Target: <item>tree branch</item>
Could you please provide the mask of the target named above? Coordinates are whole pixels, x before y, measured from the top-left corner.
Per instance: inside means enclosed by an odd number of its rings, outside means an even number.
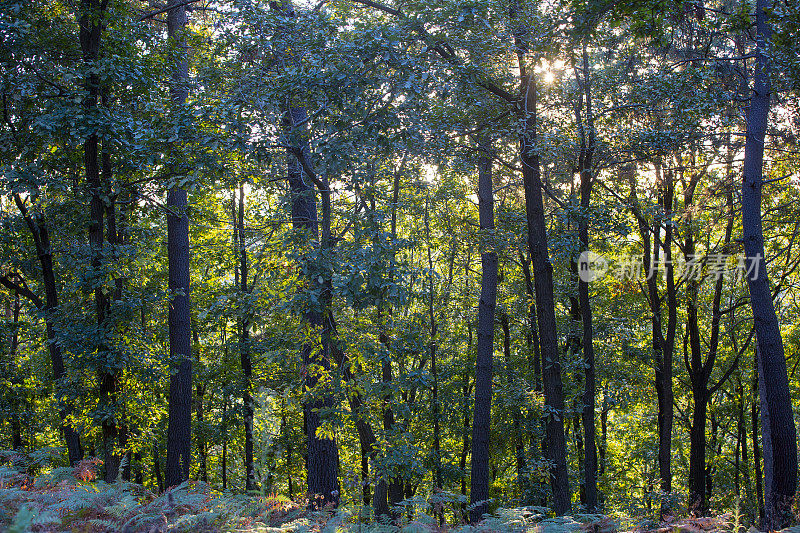
[[[172,5],[168,5],[162,8],[144,14],[138,19],[139,23],[148,19],[169,11],[176,8],[184,6],[201,1],[203,0],[183,0],[183,1]]]
[[[43,305],[41,298],[32,291],[22,277],[18,274],[13,274],[19,281],[19,283],[12,281],[10,275],[4,275],[0,276],[0,284],[28,299],[31,303],[39,309],[42,309]]]

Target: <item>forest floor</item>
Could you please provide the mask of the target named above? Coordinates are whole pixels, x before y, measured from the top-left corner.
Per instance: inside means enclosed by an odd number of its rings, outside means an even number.
[[[656,524],[645,521],[624,521],[600,515],[587,515],[546,519],[529,508],[499,510],[496,515],[474,526],[464,524],[438,525],[436,518],[420,511],[415,512],[412,519],[405,517],[396,525],[370,523],[364,519],[364,507],[342,507],[337,511],[310,512],[303,503],[276,496],[222,494],[204,483],[191,481],[159,495],[138,484],[121,481],[109,484],[96,480],[98,460],[86,460],[75,468],[50,468],[34,477],[30,474],[30,460],[14,462],[10,454],[3,454],[6,461],[0,468],[0,530],[11,533],[34,532],[68,532],[73,533],[138,532],[157,533],[169,531],[199,533],[225,532],[304,533],[467,533],[489,532],[530,533],[580,532],[607,533],[623,531],[660,533],[745,532],[743,527],[737,528],[730,516],[696,519],[679,519],[669,523]]]

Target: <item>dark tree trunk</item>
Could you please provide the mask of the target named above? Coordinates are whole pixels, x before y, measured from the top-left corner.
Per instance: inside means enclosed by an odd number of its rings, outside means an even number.
[[[428,312],[430,324],[429,341],[430,372],[432,377],[431,406],[433,426],[434,481],[434,489],[442,490],[443,480],[441,462],[441,456],[440,407],[438,395],[437,342],[438,326],[434,310],[434,295],[432,248],[430,229],[430,200],[426,198],[424,221],[425,225],[427,245],[427,255],[429,271],[428,278]],[[439,519],[441,525],[444,517],[440,514]]]
[[[667,330],[656,356],[655,384],[658,400],[658,455],[660,486],[662,494],[660,510],[661,517],[665,517],[669,513],[672,488],[671,455],[672,433],[674,415],[673,394],[673,357],[677,327],[677,297],[672,259],[673,224],[671,219],[674,201],[673,171],[668,171],[665,176],[663,206],[666,225],[662,246],[665,262],[667,318]],[[658,306],[658,330],[660,333],[660,306]]]
[[[41,302],[37,297],[34,304],[43,311],[46,326],[47,342],[52,367],[60,420],[60,431],[67,445],[69,464],[74,465],[84,458],[84,453],[78,433],[68,424],[68,417],[74,412],[70,404],[64,400],[64,392],[66,372],[63,355],[57,337],[54,316],[59,305],[58,292],[55,275],[49,231],[46,223],[37,215],[31,215],[19,194],[14,194],[13,199],[33,238],[39,262],[42,272],[42,282],[45,292],[45,301]]]
[[[464,372],[464,382],[462,390],[463,406],[462,437],[462,446],[459,461],[459,466],[461,474],[461,494],[467,497],[467,490],[466,483],[467,479],[466,464],[470,449],[470,430],[471,426],[470,413],[471,412],[470,405],[472,387],[469,378],[469,373]],[[469,332],[470,340],[467,347],[470,352],[472,348],[472,334],[471,327]],[[462,506],[465,510],[467,506],[465,502]]]
[[[705,482],[705,462],[706,438],[705,425],[709,398],[705,390],[693,390],[693,400],[692,421],[690,431],[689,487],[690,494],[689,505],[690,510],[697,516],[706,516],[708,512],[708,503],[706,499]]]
[[[547,457],[551,463],[550,474],[554,511],[558,516],[568,512],[571,506],[571,498],[566,461],[566,445],[563,420],[564,404],[555,312],[555,303],[553,285],[553,269],[549,256],[539,158],[537,150],[536,86],[532,73],[525,72],[524,63],[520,60],[521,80],[521,92],[518,112],[522,125],[520,156],[522,162],[528,233],[528,244],[532,259],[538,319],[538,332],[540,336],[546,420],[545,426]]]
[[[549,256],[547,231],[538,147],[537,102],[537,89],[533,67],[529,71],[526,59],[530,29],[518,20],[520,4],[515,0],[510,7],[510,18],[514,27],[515,45],[520,82],[519,93],[514,102],[514,111],[520,123],[520,153],[525,197],[528,246],[532,265],[538,328],[540,339],[542,376],[544,397],[545,437],[542,446],[550,465],[550,482],[553,502],[552,507],[557,516],[566,514],[571,509],[571,494],[568,476],[566,442],[564,431],[564,399],[559,352],[553,280],[553,269]]]
[[[253,433],[254,401],[252,395],[252,362],[250,354],[250,321],[249,302],[245,306],[244,313],[240,314],[239,335],[239,346],[240,360],[243,377],[242,381],[243,413],[245,440],[245,454],[244,458],[245,476],[245,489],[248,491],[257,489],[254,465],[254,444]],[[239,190],[238,215],[234,196],[234,223],[236,227],[233,238],[238,239],[236,247],[239,263],[238,279],[240,284],[239,290],[244,297],[249,293],[248,280],[249,276],[248,269],[247,247],[244,232],[244,186],[240,183]]]
[[[652,344],[655,370],[655,385],[658,401],[658,456],[660,487],[661,492],[660,515],[663,520],[670,512],[670,497],[672,486],[671,459],[672,430],[674,415],[672,379],[673,354],[677,327],[677,299],[672,258],[673,225],[671,221],[674,198],[673,172],[668,171],[662,179],[661,162],[656,160],[655,166],[657,183],[663,188],[659,199],[666,222],[663,243],[660,237],[661,221],[656,218],[651,226],[636,198],[636,182],[631,178],[631,190],[632,210],[637,220],[643,247],[643,269],[646,275],[647,291],[647,298],[651,313]],[[663,330],[662,297],[658,288],[658,263],[662,250],[664,257],[666,288],[667,322],[666,335]]]
[[[394,275],[397,234],[397,212],[399,200],[401,178],[405,168],[406,156],[404,156],[394,175],[393,184],[390,230],[390,249],[389,284],[394,283]],[[388,485],[388,502],[393,517],[398,518],[396,511],[397,506],[403,499],[403,479],[398,476],[389,480]],[[392,379],[392,372],[391,359],[387,358],[382,362],[382,380],[388,391]],[[395,426],[395,417],[390,405],[384,412],[384,430],[388,435]],[[393,308],[389,305],[387,309],[389,316],[393,316]],[[385,344],[388,348],[388,336],[384,334],[386,340]],[[387,303],[384,297],[383,303]]]
[[[689,491],[689,509],[694,515],[703,516],[709,514],[708,485],[706,477],[706,422],[708,409],[712,396],[725,382],[738,362],[738,358],[716,384],[711,385],[710,380],[718,353],[721,316],[721,301],[724,278],[718,274],[713,294],[711,330],[706,357],[703,361],[699,324],[698,309],[699,281],[691,278],[687,280],[687,326],[691,358],[685,356],[685,363],[692,385],[693,411],[690,434]],[[693,220],[691,213],[694,190],[698,180],[694,175],[685,193],[686,223],[686,241],[684,247],[687,262],[695,259],[695,250]],[[733,223],[732,198],[729,193],[727,200],[728,221],[726,226],[723,247],[731,242]]]
[[[308,393],[303,405],[307,446],[307,478],[311,509],[319,509],[327,505],[339,506],[339,486],[338,477],[339,457],[335,440],[322,437],[317,434],[323,422],[319,413],[332,410],[334,405],[333,392],[327,384],[320,388],[320,376],[331,370],[331,358],[338,349],[334,344],[336,340],[335,324],[331,310],[332,286],[330,269],[322,263],[306,268],[309,273],[308,290],[319,290],[321,295],[319,304],[310,304],[304,319],[312,329],[319,329],[321,337],[321,347],[308,342],[301,348],[304,373],[304,388]],[[302,242],[316,241],[319,237],[319,223],[314,186],[306,181],[311,181],[318,185],[322,199],[323,223],[320,250],[322,255],[329,254],[332,246],[331,231],[331,193],[326,176],[320,179],[313,170],[309,160],[310,152],[304,131],[308,115],[305,107],[290,107],[285,112],[282,125],[283,134],[287,142],[287,176],[291,192],[292,203],[291,212],[293,229]],[[295,18],[295,12],[291,0],[286,0],[273,4],[273,8],[280,11],[284,17]],[[279,60],[287,68],[297,62],[298,54],[294,53],[288,57],[282,53]],[[294,47],[293,35],[284,30],[280,35],[287,49]]]
[[[756,494],[756,503],[758,510],[759,523],[763,525],[765,512],[764,503],[764,497],[762,481],[761,452],[759,444],[759,394],[758,359],[756,355],[753,364],[753,379],[751,385],[751,406],[750,404],[751,428]]]
[[[207,385],[198,383],[196,387],[196,415],[198,427],[197,436],[197,448],[200,461],[199,470],[199,476],[201,481],[208,483],[207,458],[208,452],[206,446],[206,438],[204,425],[205,423],[205,409],[204,398]]]
[[[526,286],[526,293],[529,299],[528,313],[529,327],[526,337],[526,341],[530,350],[532,361],[531,360],[534,376],[534,389],[537,393],[542,391],[541,358],[535,298],[535,292],[531,270],[531,259],[530,254],[525,255],[520,251],[520,264],[521,264]]]
[[[483,515],[488,512],[489,486],[489,452],[491,429],[492,374],[494,341],[494,326],[498,271],[498,259],[493,240],[494,220],[491,147],[484,143],[480,147],[478,195],[480,227],[483,234],[481,263],[482,263],[481,291],[478,308],[477,346],[475,380],[475,394],[472,435],[470,502],[472,506],[470,518],[473,523],[480,521]]]
[[[105,207],[106,212],[107,236],[109,251],[104,254],[108,263],[117,264],[120,259],[120,248],[129,242],[128,223],[131,207],[126,210],[125,205],[131,206],[131,192],[126,188],[122,193],[122,206],[118,203],[116,194],[112,194],[111,142],[104,138],[101,159],[103,180],[109,199]],[[127,455],[129,460],[125,462],[121,475],[122,479],[130,481],[132,458],[131,452],[127,450],[130,430],[126,422],[125,403],[118,400],[123,394],[122,390],[124,367],[124,359],[115,345],[108,353],[114,358],[108,373],[109,387],[111,402],[115,413],[114,428],[119,446],[118,452],[112,456],[118,469],[123,458]],[[114,291],[108,306],[117,305],[121,302],[127,280],[123,275],[117,274],[114,278]],[[115,342],[126,334],[127,323],[114,323],[107,326],[116,337]],[[103,106],[108,108],[109,102],[108,91],[103,91],[101,95]]]
[[[768,18],[772,8],[771,0],[758,0],[756,4],[756,22],[757,36],[756,63],[753,77],[754,85],[747,115],[747,129],[744,159],[741,202],[743,238],[748,273],[747,278],[756,334],[759,382],[762,408],[761,416],[764,457],[765,527],[770,530],[780,529],[788,525],[792,519],[791,507],[797,487],[797,451],[796,432],[791,405],[784,349],[772,296],[765,258],[763,230],[761,216],[761,196],[764,183],[763,174],[764,145],[771,97],[770,60],[765,50],[772,37],[772,30]]]
[[[169,315],[170,360],[174,369],[171,373],[168,409],[167,455],[165,469],[165,482],[167,487],[178,485],[189,478],[191,454],[192,367],[191,356],[190,293],[190,248],[187,209],[188,199],[186,190],[173,186],[167,194],[167,234],[169,288],[171,300]],[[186,4],[181,0],[170,0],[170,9],[167,15],[168,37],[173,40],[178,53],[172,67],[170,93],[173,108],[176,112],[183,107],[188,97],[188,60],[184,33],[187,27]]]
[[[590,512],[598,511],[597,486],[597,455],[595,429],[596,384],[592,318],[588,280],[578,278],[578,297],[583,331],[582,338],[582,348],[584,368],[584,385],[582,418],[585,441],[584,475],[585,505]],[[581,251],[589,251],[589,212],[593,179],[593,161],[596,143],[587,47],[584,40],[582,50],[582,76],[575,72],[581,90],[576,112],[580,141],[579,168],[580,172],[581,212],[578,231]]]
[[[599,460],[598,471],[600,477],[606,474],[607,457],[608,417],[611,407],[608,398],[608,393],[607,384],[604,385],[603,400],[601,408],[600,422],[601,424],[601,435],[599,451]]]
[[[745,502],[752,502],[752,488],[748,455],[748,446],[746,422],[745,397],[744,386],[740,375],[737,386],[738,407],[737,434],[737,444],[741,452],[740,456],[741,460],[737,456],[737,480],[739,471],[743,474],[744,479],[743,481],[745,497]]]
[[[17,361],[19,341],[19,322],[21,306],[19,292],[15,291],[11,300],[11,304],[6,306],[6,318],[10,319],[12,328],[9,341],[9,363],[7,367],[7,371],[9,376],[9,381],[12,387],[10,391],[10,407],[12,411],[9,415],[12,430],[11,439],[11,449],[16,450],[21,448],[23,444],[22,439],[22,425],[20,419],[21,412],[21,407],[16,388],[20,383]]]
[[[393,378],[390,339],[387,329],[392,324],[385,324],[382,318],[385,315],[390,322],[393,316],[393,308],[385,292],[381,296],[378,312],[378,322],[382,325],[379,339],[385,351],[381,363],[381,379],[385,393],[382,399],[382,419],[384,432],[388,439],[395,426],[395,418],[392,406],[391,385]],[[377,481],[375,496],[375,510],[376,516],[389,515],[393,518],[398,518],[395,508],[403,498],[403,480],[398,476],[387,480],[382,477]],[[406,157],[404,156],[393,177],[390,229],[389,236],[388,281],[390,285],[394,283],[395,255],[395,249],[397,237],[397,212],[400,189],[400,181],[405,167]],[[379,247],[378,237],[380,230],[375,220],[375,244]],[[373,221],[376,210],[374,195],[371,200],[371,210]],[[365,504],[368,504],[368,495],[365,493]],[[366,458],[362,456],[362,460],[366,464]],[[369,487],[365,484],[365,492]],[[362,469],[366,473],[366,466]]]
[[[164,488],[164,484],[161,471],[160,456],[160,452],[158,442],[158,438],[156,438],[153,443],[152,447],[153,463],[153,470],[159,492],[163,492],[165,487]]]
[[[526,502],[530,489],[525,449],[525,442],[522,425],[522,414],[520,408],[520,401],[514,387],[514,369],[511,359],[511,337],[508,312],[503,311],[498,315],[503,333],[503,350],[507,385],[513,392],[511,403],[512,424],[514,436],[515,463],[518,488],[522,497],[522,503]]]
[[[321,305],[311,305],[306,313],[305,320],[313,328],[318,328],[321,332],[322,346],[306,343],[302,349],[302,358],[305,371],[304,387],[311,393],[311,398],[304,403],[305,430],[307,439],[308,489],[311,496],[310,507],[318,509],[330,504],[339,505],[338,465],[338,450],[335,441],[318,435],[318,430],[323,423],[319,411],[327,411],[333,408],[334,402],[332,392],[326,385],[324,390],[319,390],[320,375],[328,372],[331,367],[331,343],[335,336],[333,329],[332,316],[325,316],[325,312],[330,309],[330,298],[329,275],[322,274],[323,281],[320,285],[314,268],[309,268],[310,277],[309,288],[318,287],[323,292]],[[308,152],[307,144],[300,140],[287,149],[288,177],[292,195],[292,213],[293,229],[301,235],[301,239],[315,241],[319,236],[319,228],[315,189],[303,178],[312,179],[311,170],[305,158]],[[306,108],[292,108],[284,116],[284,134],[295,142],[299,132],[295,129],[306,122],[307,116]],[[322,249],[326,249],[330,242],[330,192],[327,187],[323,185],[323,222]],[[295,16],[291,4],[287,2],[286,7],[288,16]]]
[[[223,396],[222,403],[222,443],[221,466],[221,479],[223,492],[227,490],[227,446],[228,442],[227,421],[227,396]]]
[[[86,182],[90,195],[88,234],[90,249],[90,262],[93,272],[97,333],[93,348],[97,356],[100,419],[105,471],[104,478],[108,484],[116,479],[120,457],[115,452],[118,435],[116,420],[116,403],[117,381],[115,355],[108,343],[106,322],[109,303],[105,292],[103,271],[105,197],[107,196],[110,180],[110,156],[106,148],[100,156],[100,139],[97,131],[92,131],[83,143],[83,158]],[[95,68],[100,56],[101,38],[107,0],[82,0],[79,22],[82,59],[88,71],[84,84],[86,94],[83,103],[87,116],[94,117],[98,112],[98,105],[101,93],[106,93],[101,88],[101,82]]]

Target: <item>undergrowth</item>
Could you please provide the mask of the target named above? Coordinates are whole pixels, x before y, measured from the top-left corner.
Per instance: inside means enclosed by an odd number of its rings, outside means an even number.
[[[217,492],[203,482],[189,481],[159,495],[139,485],[120,479],[110,485],[96,478],[101,462],[95,459],[84,460],[74,468],[48,467],[53,452],[44,450],[31,454],[0,451],[0,530],[11,533],[40,532],[96,533],[115,532],[164,532],[367,533],[541,533],[574,532],[611,533],[621,531],[672,533],[719,532],[746,533],[731,516],[679,520],[666,524],[588,514],[567,517],[547,518],[548,509],[537,507],[501,509],[475,526],[463,523],[463,497],[441,493],[425,498],[405,501],[395,523],[375,522],[365,507],[344,506],[335,511],[310,512],[305,504],[277,496],[241,495]],[[458,523],[440,525],[437,513],[443,511]]]

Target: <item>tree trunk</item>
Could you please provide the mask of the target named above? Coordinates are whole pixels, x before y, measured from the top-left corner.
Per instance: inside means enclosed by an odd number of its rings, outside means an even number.
[[[467,497],[467,490],[466,483],[467,479],[466,464],[470,449],[470,430],[471,426],[470,413],[470,404],[472,387],[470,383],[469,372],[464,372],[464,383],[462,388],[463,408],[462,433],[462,446],[459,461],[459,467],[461,474],[461,494]],[[471,351],[472,347],[471,337],[472,337],[471,328],[469,332],[470,340],[468,344],[468,350]],[[467,506],[465,502],[462,506],[465,510]]]
[[[221,467],[221,479],[223,492],[227,490],[227,446],[228,442],[227,421],[227,396],[225,395],[222,400],[222,444]]]
[[[186,481],[189,477],[191,454],[191,416],[192,380],[190,306],[190,248],[187,209],[188,199],[186,190],[173,186],[167,196],[167,234],[169,288],[171,300],[169,315],[170,360],[174,369],[171,373],[168,409],[167,455],[165,469],[165,483],[168,488]],[[173,108],[176,112],[183,107],[188,97],[188,67],[187,46],[184,33],[187,27],[186,4],[181,0],[170,0],[170,9],[167,15],[168,38],[173,41],[178,51],[175,62],[172,66],[170,93]]]
[[[529,300],[528,313],[529,328],[525,338],[532,358],[531,362],[534,375],[534,391],[538,392],[542,392],[541,359],[540,346],[536,311],[535,292],[532,275],[530,270],[531,266],[531,260],[530,253],[526,255],[520,252],[520,262],[525,280],[526,292]]]
[[[522,425],[522,414],[520,408],[520,402],[515,390],[511,402],[512,425],[514,437],[515,463],[518,489],[521,495],[523,505],[527,499],[530,489],[525,449],[525,442]],[[501,326],[503,333],[503,350],[507,383],[510,390],[514,390],[514,373],[511,358],[511,338],[508,312],[502,311],[499,316]]]
[[[792,520],[791,506],[797,487],[797,451],[796,432],[790,399],[784,349],[772,296],[764,253],[764,241],[761,214],[764,144],[771,98],[770,61],[767,50],[773,34],[768,18],[773,5],[770,0],[758,0],[756,4],[756,24],[757,34],[756,63],[753,76],[754,85],[747,115],[747,129],[744,158],[741,203],[744,248],[748,270],[747,280],[756,333],[759,382],[762,407],[761,417],[764,457],[765,527],[770,530],[782,529]]]
[[[584,475],[585,503],[588,510],[592,512],[598,511],[597,486],[597,455],[595,429],[596,384],[595,375],[595,359],[593,341],[592,313],[590,302],[588,280],[578,278],[578,296],[583,330],[582,339],[582,347],[585,381],[584,385],[582,418],[585,441]],[[589,61],[585,39],[582,48],[582,77],[575,71],[581,89],[579,103],[576,109],[581,145],[579,161],[581,201],[581,212],[578,231],[581,251],[589,251],[589,211],[591,200],[591,191],[593,183],[593,158],[596,144],[592,103]],[[585,103],[585,113],[581,112]]]
[[[207,385],[198,383],[196,387],[196,415],[198,427],[197,436],[197,448],[200,461],[199,470],[199,476],[201,481],[208,483],[207,458],[208,452],[206,446],[205,431],[204,427],[205,421],[205,410],[204,397]]]
[[[498,259],[493,240],[494,236],[494,216],[491,148],[484,142],[480,147],[478,195],[480,227],[483,235],[481,263],[482,262],[481,292],[478,307],[477,347],[475,378],[475,394],[472,435],[470,502],[472,506],[470,518],[473,523],[477,523],[489,509],[489,479],[488,475],[491,426],[492,372],[494,343],[494,326],[498,271]]]
[[[158,444],[158,438],[156,438],[153,443],[152,447],[153,463],[153,468],[154,476],[156,480],[156,484],[159,492],[163,492],[164,488],[164,484],[161,471],[160,458],[160,452]]]
[[[115,452],[118,430],[115,422],[116,396],[117,383],[113,352],[107,341],[107,326],[108,300],[105,293],[103,272],[105,199],[110,178],[110,161],[108,152],[105,148],[100,158],[100,140],[97,131],[93,131],[83,142],[83,159],[86,182],[90,195],[88,233],[96,315],[97,333],[92,347],[97,357],[99,400],[98,413],[103,445],[105,479],[108,484],[116,479],[120,457]],[[82,59],[88,71],[84,84],[86,95],[83,101],[83,106],[88,116],[94,118],[98,111],[98,105],[102,89],[95,63],[100,59],[101,38],[107,0],[82,0],[79,21]]]
[[[31,215],[19,194],[14,194],[13,199],[33,238],[42,272],[42,282],[45,292],[45,301],[36,303],[43,312],[46,326],[47,342],[53,373],[54,386],[59,410],[60,430],[67,446],[69,463],[73,466],[83,459],[84,453],[77,431],[69,425],[68,420],[73,411],[72,406],[64,400],[64,392],[66,372],[61,346],[57,338],[54,316],[59,306],[58,291],[55,276],[51,244],[48,226],[39,214]]]
[[[254,451],[253,429],[254,405],[252,394],[252,362],[250,354],[250,319],[249,302],[245,306],[244,314],[240,315],[239,336],[239,348],[242,373],[243,416],[245,439],[245,450],[244,462],[245,472],[245,491],[257,490],[253,457]],[[234,222],[237,227],[233,237],[238,239],[236,246],[239,262],[239,272],[240,294],[244,297],[249,294],[251,288],[248,287],[248,261],[246,243],[244,233],[244,186],[240,183],[239,190],[238,216],[236,212],[236,201],[234,197]]]
[[[9,392],[11,413],[10,414],[10,421],[12,430],[11,439],[11,449],[16,450],[22,448],[22,427],[20,419],[21,403],[18,399],[18,392],[17,388],[21,383],[19,377],[19,370],[17,366],[17,361],[19,341],[19,322],[21,306],[19,292],[15,291],[11,300],[11,304],[6,303],[6,318],[11,320],[11,332],[9,342],[9,363],[6,368],[9,376],[10,391]]]
[[[753,379],[751,385],[751,403],[750,407],[751,423],[751,430],[753,449],[753,458],[755,475],[756,499],[756,503],[758,510],[759,523],[763,525],[765,516],[764,495],[762,482],[761,451],[759,444],[759,402],[760,394],[759,392],[758,361],[757,355],[754,359],[753,370]]]
[[[522,162],[528,232],[528,244],[532,259],[539,335],[541,344],[543,384],[545,400],[545,429],[547,445],[547,457],[551,463],[550,474],[554,511],[558,516],[568,512],[571,506],[571,498],[566,461],[566,444],[564,432],[564,403],[557,333],[553,284],[553,269],[549,256],[539,159],[537,150],[536,88],[532,73],[528,74],[520,61],[522,83],[518,113],[522,124],[520,156]]]
[[[322,346],[307,342],[301,350],[305,377],[304,388],[310,392],[311,399],[304,401],[305,430],[307,439],[308,490],[312,497],[309,505],[316,510],[329,504],[338,505],[339,499],[338,468],[338,450],[334,440],[322,437],[317,434],[322,422],[319,412],[331,410],[334,404],[332,392],[326,384],[325,390],[315,390],[322,376],[330,370],[332,330],[331,318],[324,315],[329,306],[329,289],[326,285],[328,276],[323,274],[323,283],[319,282],[313,268],[309,268],[309,288],[318,287],[324,293],[321,304],[311,305],[305,314],[305,320],[313,328],[321,330]],[[313,186],[306,183],[304,177],[304,158],[307,151],[307,144],[301,140],[287,150],[288,175],[292,196],[292,213],[293,229],[302,235],[304,240],[316,240],[320,234],[317,214],[316,196]],[[305,123],[307,116],[306,108],[291,108],[284,117],[284,134],[292,140],[300,132],[295,131],[296,125]],[[323,249],[329,240],[328,229],[323,228]],[[287,2],[286,7],[290,16],[295,16],[291,4]],[[330,193],[323,190],[323,196]],[[307,171],[306,176],[312,179]]]
[[[433,426],[434,480],[434,489],[442,490],[443,480],[441,464],[440,427],[440,408],[438,394],[437,349],[438,326],[434,310],[434,295],[432,247],[430,228],[430,200],[426,198],[424,219],[427,244],[427,254],[429,271],[428,276],[428,312],[430,325],[429,340],[430,371],[432,378],[431,406]],[[443,518],[439,516],[440,524]]]
[[[666,222],[663,243],[660,238],[661,221],[656,217],[651,226],[640,205],[636,195],[636,182],[631,176],[631,189],[632,211],[637,220],[643,247],[642,257],[647,286],[647,298],[651,313],[652,344],[655,370],[655,385],[658,401],[658,459],[661,496],[660,507],[660,517],[665,520],[670,511],[670,497],[672,485],[671,459],[672,430],[674,414],[672,380],[672,367],[675,338],[677,327],[677,299],[672,258],[673,225],[671,220],[674,200],[673,174],[669,170],[662,178],[661,163],[658,159],[655,163],[656,181],[662,188],[659,198]],[[663,251],[666,283],[667,326],[665,335],[663,330],[662,297],[658,288],[658,265],[661,252]]]
[[[320,378],[330,371],[336,333],[331,311],[331,270],[322,263],[306,269],[309,273],[308,291],[319,290],[320,302],[311,302],[305,314],[305,321],[311,328],[320,330],[321,346],[308,342],[301,348],[306,398],[303,404],[307,445],[307,469],[308,491],[311,496],[309,504],[312,509],[320,509],[328,504],[339,506],[338,468],[339,464],[338,450],[335,440],[317,435],[322,423],[320,412],[333,410],[334,400],[331,387],[324,383],[319,388]],[[314,172],[309,159],[309,147],[303,131],[309,115],[305,107],[294,107],[290,105],[283,117],[282,130],[287,143],[287,176],[290,186],[292,202],[291,210],[293,231],[301,237],[301,242],[316,241],[319,237],[319,225],[315,189],[306,180],[318,183],[322,199],[323,223],[320,251],[323,255],[332,246],[330,220],[331,213],[330,196],[331,192],[326,178],[320,179]],[[279,10],[286,18],[296,18],[292,0],[284,0],[281,4],[273,3],[273,9]],[[287,68],[298,61],[298,54],[292,51],[292,55],[280,53],[280,60]],[[284,30],[281,35],[287,50],[295,46],[292,35]]]

